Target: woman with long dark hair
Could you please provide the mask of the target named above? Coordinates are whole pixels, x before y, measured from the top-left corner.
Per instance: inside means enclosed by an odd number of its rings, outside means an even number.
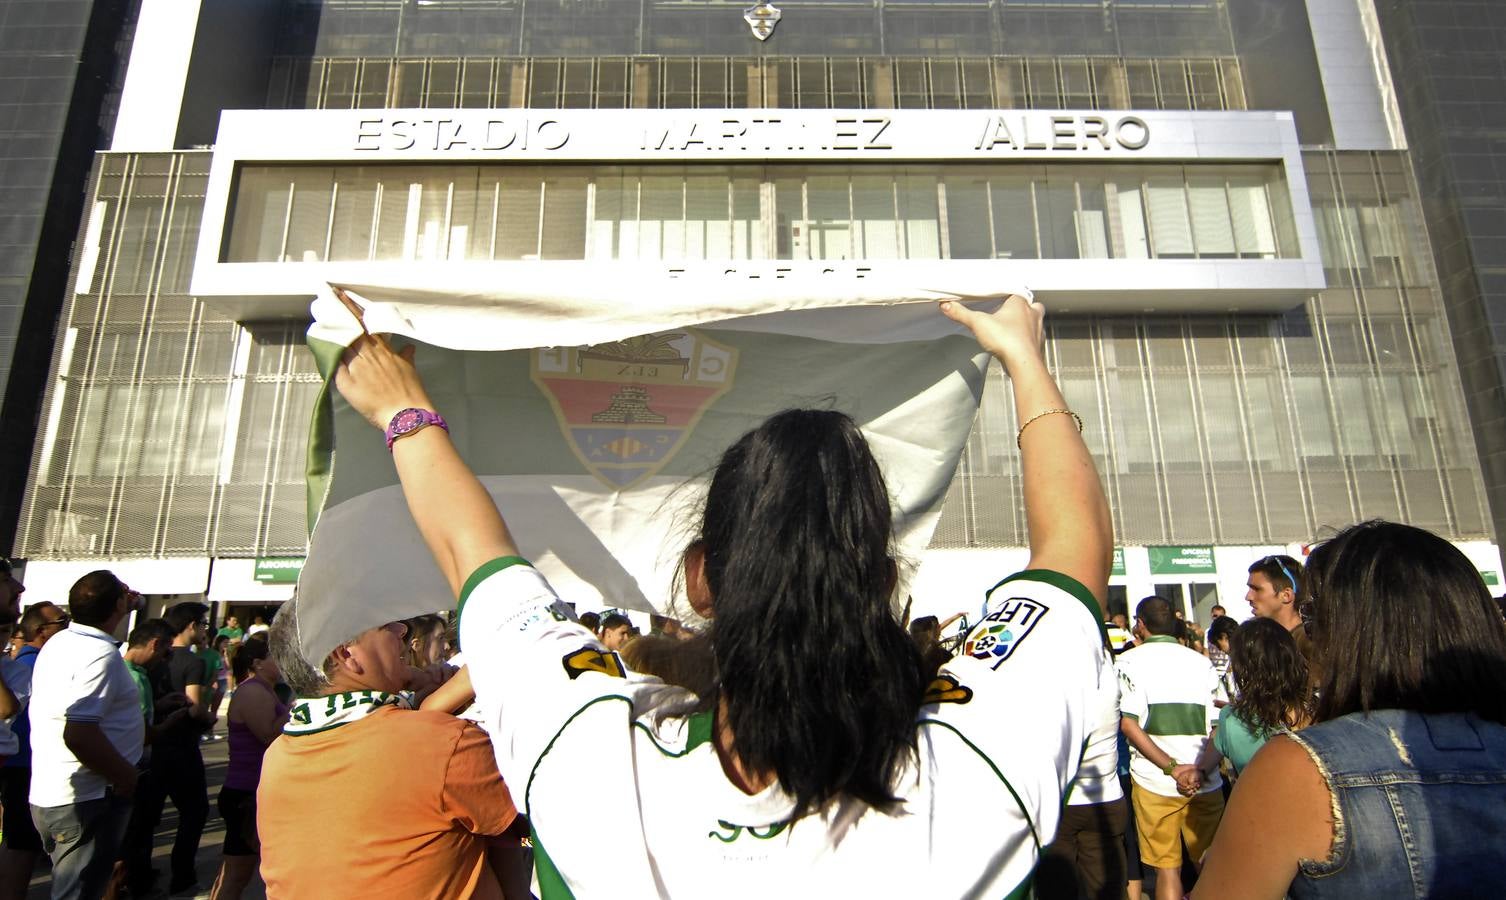
[[[1313,550],[1305,569],[1304,611],[1322,673],[1312,725],[1295,734],[1274,736],[1256,755],[1236,788],[1194,894],[1209,897],[1473,897],[1493,893],[1506,869],[1506,691],[1506,629],[1474,565],[1454,545],[1425,530],[1374,520],[1349,527]]]
[[[500,769],[533,824],[538,877],[544,896],[1004,896],[1026,885],[1041,845],[1051,840],[1097,713],[1101,686],[1115,683],[1099,622],[1113,545],[1108,510],[1093,462],[1043,358],[1042,306],[1014,296],[991,315],[946,302],[942,312],[970,329],[1008,371],[1017,408],[1031,564],[989,592],[986,614],[961,654],[928,683],[898,612],[891,505],[881,469],[856,423],[838,411],[790,410],[774,416],[729,447],[711,477],[697,535],[683,556],[688,600],[706,617],[716,680],[704,696],[629,672],[584,629],[520,552],[491,498],[460,458],[443,427],[412,430],[391,446],[415,522],[461,602],[460,631],[479,705],[486,710]],[[352,406],[378,427],[433,406],[407,355],[368,335],[347,350],[336,384]]]
[[[1221,709],[1215,730],[1195,765],[1204,773],[1211,772],[1222,759],[1228,759],[1236,776],[1245,768],[1258,750],[1274,735],[1284,730],[1296,730],[1306,725],[1311,717],[1311,697],[1307,666],[1293,637],[1283,626],[1271,619],[1253,618],[1240,625],[1229,640],[1230,666],[1240,688],[1233,700]]]

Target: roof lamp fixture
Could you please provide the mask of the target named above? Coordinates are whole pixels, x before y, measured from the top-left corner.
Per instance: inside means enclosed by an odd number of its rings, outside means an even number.
[[[782,16],[782,11],[770,3],[759,3],[744,10],[744,18],[756,38],[761,41],[767,40],[773,33],[775,28]]]

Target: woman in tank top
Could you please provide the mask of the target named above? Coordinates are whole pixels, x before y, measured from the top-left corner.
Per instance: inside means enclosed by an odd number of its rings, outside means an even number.
[[[289,707],[278,699],[275,689],[280,674],[274,660],[269,657],[268,644],[263,635],[245,640],[233,658],[233,675],[236,686],[228,711],[229,758],[224,782],[217,805],[226,827],[222,865],[211,894],[211,900],[238,900],[255,873],[259,862],[259,842],[256,830],[256,794],[266,748],[280,733],[289,716]]]
[[[1296,733],[1275,736],[1258,751],[1235,790],[1193,896],[1214,898],[1497,897],[1506,860],[1506,657],[1506,626],[1474,563],[1449,541],[1412,526],[1374,520],[1351,526],[1313,550],[1305,568],[1303,617],[1309,624],[1322,673],[1312,725]]]

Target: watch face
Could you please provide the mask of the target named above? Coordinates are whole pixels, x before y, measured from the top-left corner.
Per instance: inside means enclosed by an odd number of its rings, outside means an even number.
[[[396,435],[406,434],[426,423],[422,411],[415,409],[408,409],[400,412],[395,418],[391,426],[392,432]]]

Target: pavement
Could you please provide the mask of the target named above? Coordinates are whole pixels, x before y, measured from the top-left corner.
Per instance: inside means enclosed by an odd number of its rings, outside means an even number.
[[[220,866],[224,824],[219,817],[215,802],[224,779],[228,753],[225,728],[229,697],[220,708],[220,718],[212,733],[216,740],[201,745],[206,767],[210,808],[210,815],[199,844],[196,867],[201,889],[194,893],[185,892],[173,895],[174,900],[208,900]],[[153,865],[162,870],[161,880],[164,884],[168,877],[170,849],[176,833],[178,818],[176,810],[168,800],[162,819],[154,836]],[[51,878],[45,854],[40,860],[27,895],[27,900],[48,900]],[[265,887],[257,876],[242,895],[242,900],[265,900]]]

